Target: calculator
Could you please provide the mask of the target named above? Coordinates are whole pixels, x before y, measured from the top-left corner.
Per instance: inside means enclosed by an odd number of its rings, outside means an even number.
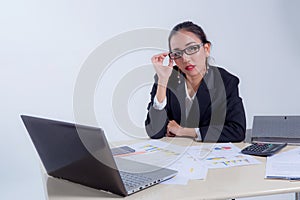
[[[254,143],[249,146],[245,147],[241,152],[244,154],[254,155],[259,156],[270,156],[274,154],[279,151],[287,145],[287,143],[280,144],[276,143],[277,144],[271,143]]]
[[[121,147],[116,147],[111,149],[113,156],[125,154],[132,153],[136,151],[128,146],[119,146]]]

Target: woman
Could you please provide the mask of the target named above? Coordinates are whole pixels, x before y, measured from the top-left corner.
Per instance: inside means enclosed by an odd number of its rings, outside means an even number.
[[[183,22],[174,27],[169,36],[169,52],[159,54],[152,57],[152,62],[156,72],[154,84],[151,93],[151,101],[148,106],[148,114],[145,122],[147,134],[153,139],[167,137],[181,136],[193,138],[197,141],[210,142],[239,142],[245,139],[246,119],[242,100],[239,96],[238,87],[239,79],[225,70],[219,67],[209,65],[210,48],[211,44],[207,39],[205,34],[201,27],[191,22]],[[164,66],[163,62],[169,56],[168,66]],[[173,66],[174,61],[176,65]]]

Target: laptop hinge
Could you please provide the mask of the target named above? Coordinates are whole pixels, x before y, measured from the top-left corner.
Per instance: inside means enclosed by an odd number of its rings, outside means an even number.
[[[251,140],[253,142],[271,143],[284,143],[300,145],[300,138],[291,138],[275,137],[252,137]]]

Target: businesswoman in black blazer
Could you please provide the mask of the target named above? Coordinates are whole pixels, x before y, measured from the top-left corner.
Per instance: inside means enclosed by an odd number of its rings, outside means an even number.
[[[207,40],[206,36],[201,27],[191,22],[183,22],[174,27],[169,36],[169,52],[159,54],[152,57],[152,62],[156,72],[154,84],[151,93],[151,101],[148,106],[148,112],[145,124],[147,134],[154,139],[158,138],[180,136],[193,138],[197,141],[210,142],[239,142],[245,139],[246,119],[242,99],[240,98],[238,89],[239,79],[222,68],[210,65],[208,61],[210,54],[210,49],[211,43]],[[164,66],[163,61],[169,56],[168,66]]]

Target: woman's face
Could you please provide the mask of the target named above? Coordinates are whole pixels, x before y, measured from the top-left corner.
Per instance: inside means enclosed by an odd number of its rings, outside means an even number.
[[[189,55],[188,55],[184,52],[183,51],[182,57],[175,59],[174,60],[176,64],[182,72],[186,74],[186,76],[192,78],[196,76],[203,76],[206,70],[206,59],[209,55],[210,51],[210,45],[208,44],[204,44],[206,45],[200,47],[199,51],[193,54]],[[175,52],[179,50],[181,50],[188,49],[185,51],[189,52],[190,51],[194,51],[193,49],[198,48],[193,46],[196,45],[202,44],[202,42],[194,33],[185,31],[179,31],[173,35],[170,41],[171,52]]]

